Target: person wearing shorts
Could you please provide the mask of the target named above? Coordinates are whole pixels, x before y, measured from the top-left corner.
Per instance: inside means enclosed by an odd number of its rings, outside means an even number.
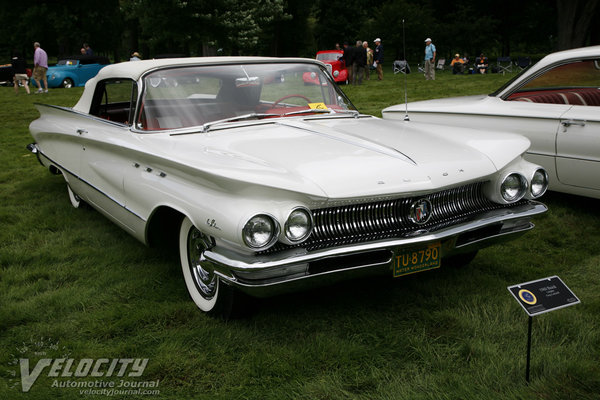
[[[28,79],[26,68],[26,64],[24,58],[17,53],[13,53],[13,58],[12,56],[11,62],[14,73],[13,81],[15,93],[18,94],[19,81],[25,88],[27,94],[30,94],[30,90],[28,84],[29,77]]]
[[[34,53],[34,64],[33,77],[34,81],[38,87],[37,93],[48,92],[48,86],[46,72],[48,69],[47,57],[47,53],[41,48],[39,42],[35,42],[34,45],[35,52]],[[45,90],[42,90],[41,81],[43,81]]]

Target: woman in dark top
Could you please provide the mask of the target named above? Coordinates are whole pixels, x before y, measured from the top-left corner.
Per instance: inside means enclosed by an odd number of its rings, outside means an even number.
[[[478,72],[482,74],[486,74],[488,67],[488,58],[483,55],[485,54],[481,53],[479,57],[477,57],[476,62],[476,67]]]
[[[30,90],[28,84],[29,78],[27,74],[25,59],[21,55],[17,53],[13,53],[13,56],[11,60],[14,75],[13,80],[15,92],[18,95],[19,80],[25,88],[27,94],[30,94]]]

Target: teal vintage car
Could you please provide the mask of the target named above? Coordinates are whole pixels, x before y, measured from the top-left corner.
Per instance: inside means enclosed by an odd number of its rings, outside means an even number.
[[[110,63],[108,58],[101,56],[77,55],[60,59],[55,66],[50,66],[46,74],[49,88],[56,88],[61,87],[68,88],[80,86],[84,86],[87,81],[92,78],[104,67]]]

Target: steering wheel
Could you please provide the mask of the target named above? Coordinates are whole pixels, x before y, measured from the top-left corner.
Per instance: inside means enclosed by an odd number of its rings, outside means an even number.
[[[274,102],[272,105],[274,107],[280,103],[280,102],[289,98],[291,98],[296,97],[301,98],[307,101],[307,103],[310,103],[311,101],[310,99],[300,94],[291,94],[283,97]]]

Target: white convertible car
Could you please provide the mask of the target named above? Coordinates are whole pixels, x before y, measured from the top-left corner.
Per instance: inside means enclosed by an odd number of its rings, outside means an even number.
[[[29,125],[36,142],[29,146],[42,164],[65,178],[71,203],[76,207],[86,202],[145,244],[154,245],[177,240],[187,290],[200,310],[227,315],[239,305],[241,292],[259,297],[378,272],[395,277],[470,260],[479,248],[532,229],[531,217],[547,210],[536,200],[547,190],[546,170],[521,158],[530,142],[518,135],[456,129],[413,122],[390,122],[359,113],[333,80],[323,63],[307,59],[233,58],[220,57],[137,61],[107,66],[87,83],[82,97],[73,108],[37,104],[41,116]],[[315,78],[317,85],[304,85],[305,72]]]
[[[600,199],[600,45],[550,54],[489,96],[484,95],[433,100],[408,103],[408,112],[411,120],[428,122],[442,125],[473,128],[483,132],[493,128],[523,134],[531,140],[531,146],[524,157],[530,161],[542,165],[549,173],[551,190],[592,197]],[[404,119],[406,106],[402,104],[383,109],[383,119]]]

